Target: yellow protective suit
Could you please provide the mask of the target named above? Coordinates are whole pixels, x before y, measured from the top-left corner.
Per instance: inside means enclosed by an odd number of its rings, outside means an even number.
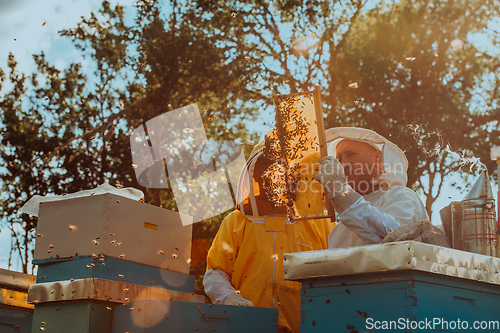
[[[295,333],[300,331],[300,282],[283,280],[283,253],[328,249],[327,237],[335,225],[329,219],[301,220],[291,223],[284,214],[266,214],[270,216],[255,216],[245,215],[240,211],[245,211],[244,205],[240,205],[239,210],[233,212],[224,219],[208,253],[207,260],[207,272],[215,269],[226,273],[229,277],[231,284],[242,297],[250,301],[257,307],[279,308],[279,326],[288,328]],[[306,191],[298,194],[295,204],[296,208],[306,213],[314,213],[310,209],[318,209],[318,195],[313,195]],[[260,189],[255,185],[243,196],[251,198],[246,203],[252,202],[251,212],[262,212],[269,202],[259,201],[256,197]],[[241,179],[248,179],[248,174],[253,176],[259,167],[255,165],[259,153],[257,150],[250,158],[240,180],[238,192],[242,193]],[[303,177],[316,173],[313,168],[304,168]],[[312,214],[305,214],[307,216],[318,215]],[[312,176],[306,178],[311,181]],[[314,160],[320,159],[317,155]]]
[[[298,221],[292,224],[283,218],[269,219],[246,216],[237,210],[226,217],[222,223],[207,256],[207,270],[216,268],[225,272],[231,276],[231,283],[234,287],[244,298],[253,302],[256,307],[279,308],[279,325],[289,327],[294,332],[299,332],[300,324],[300,294],[301,282],[283,280],[283,253],[328,249],[327,238],[334,225],[328,220],[306,220]]]

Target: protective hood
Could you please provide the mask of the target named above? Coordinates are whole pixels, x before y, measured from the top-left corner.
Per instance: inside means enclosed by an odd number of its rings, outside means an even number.
[[[260,216],[259,211],[259,205],[255,197],[260,193],[255,193],[259,190],[259,186],[256,182],[254,177],[255,167],[258,159],[262,156],[265,142],[261,141],[253,148],[252,152],[245,165],[240,175],[236,195],[237,204],[237,209],[241,211],[245,215],[256,216]]]
[[[352,140],[366,143],[382,151],[383,172],[378,178],[374,180],[374,184],[379,184],[386,183],[390,188],[397,185],[406,186],[407,182],[407,176],[408,162],[406,157],[402,150],[393,143],[375,132],[364,128],[348,127],[339,127],[325,130],[328,154],[332,156],[336,156],[336,145],[343,140]]]
[[[269,172],[268,168],[273,166],[275,162],[264,157],[264,151],[265,141],[258,143],[254,148],[253,151],[245,165],[240,176],[237,190],[238,210],[245,215],[256,216],[264,216],[287,217],[287,207],[284,205],[275,205],[272,199],[269,198],[264,185],[264,173]],[[324,215],[326,204],[325,198],[321,184],[314,179],[317,169],[317,164],[320,158],[320,152],[313,151],[305,156],[298,161],[298,168],[293,172],[295,181],[297,182],[294,191],[293,203],[294,215],[297,217],[315,217]]]

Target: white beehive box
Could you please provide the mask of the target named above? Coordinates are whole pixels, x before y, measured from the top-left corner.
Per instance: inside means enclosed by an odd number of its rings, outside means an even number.
[[[189,219],[188,216],[110,193],[48,202],[40,204],[39,211],[36,242],[34,259],[62,258],[91,255],[105,255],[188,274],[190,267],[192,224],[183,226],[181,219]]]

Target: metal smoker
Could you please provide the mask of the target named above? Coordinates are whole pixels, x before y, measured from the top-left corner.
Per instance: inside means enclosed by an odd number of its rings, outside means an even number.
[[[451,222],[454,224],[459,223],[458,230],[458,239],[465,251],[497,257],[497,232],[495,214],[495,201],[492,192],[487,171],[483,171],[478,178],[469,192],[461,202],[461,217]]]

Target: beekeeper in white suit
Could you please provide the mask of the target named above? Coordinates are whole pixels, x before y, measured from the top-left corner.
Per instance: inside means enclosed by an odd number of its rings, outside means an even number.
[[[326,131],[329,156],[321,158],[316,179],[321,182],[339,215],[339,222],[329,235],[328,248],[342,248],[379,243],[390,232],[405,224],[429,218],[421,201],[415,192],[406,187],[408,162],[403,152],[393,143],[373,131],[361,128],[334,128]]]

